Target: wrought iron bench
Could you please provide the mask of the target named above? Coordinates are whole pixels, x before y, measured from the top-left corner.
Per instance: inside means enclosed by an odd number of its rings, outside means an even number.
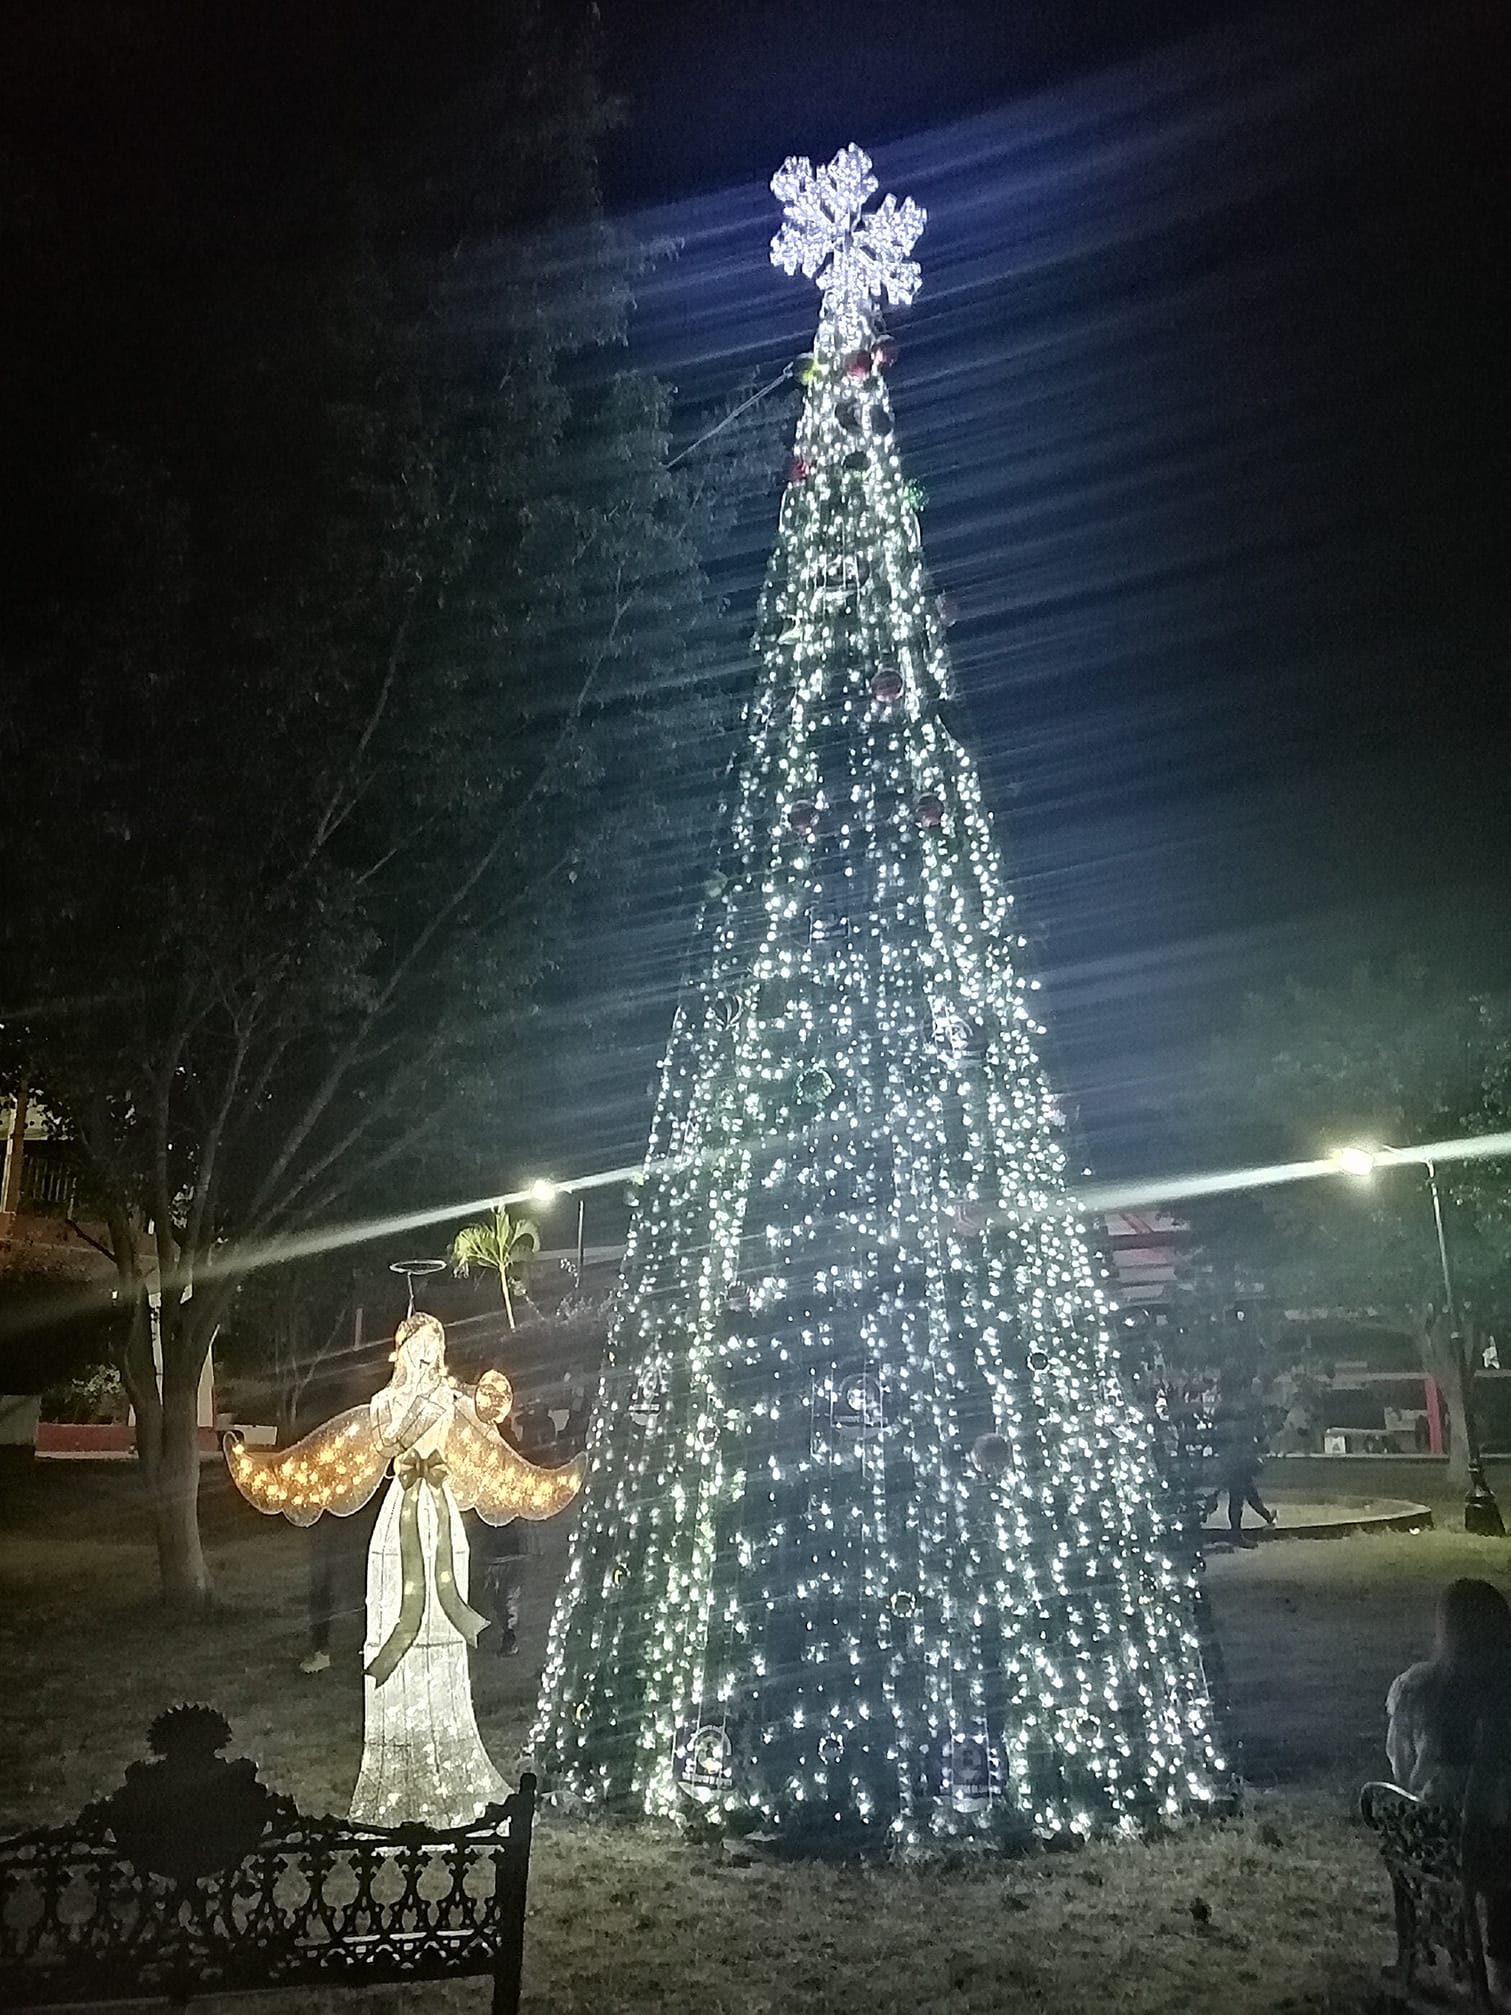
[[[148,1734],[157,1762],[130,1765],[120,1790],[85,1809],[73,1823],[0,1839],[0,2007],[8,2009],[160,1997],[182,2005],[195,1995],[306,1986],[363,1986],[491,1975],[493,2015],[512,2015],[518,2007],[535,1779],[525,1774],[516,1793],[468,1826],[447,1832],[410,1824],[387,1831],[303,1813],[259,1782],[252,1762],[222,1760],[230,1726],[210,1708],[184,1706],[160,1717]]]
[[[1397,1943],[1394,1979],[1408,1993],[1419,1971],[1444,1956],[1454,1978],[1471,1989],[1477,2007],[1488,2014],[1492,2007],[1487,1981],[1476,1886],[1466,1873],[1464,1828],[1457,1814],[1422,1801],[1394,1784],[1371,1781],[1360,1792],[1360,1811],[1365,1824],[1375,1832],[1392,1885]]]

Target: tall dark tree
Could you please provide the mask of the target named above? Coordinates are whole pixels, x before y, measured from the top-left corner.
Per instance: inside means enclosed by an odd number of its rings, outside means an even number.
[[[666,390],[622,367],[634,252],[598,216],[593,152],[606,118],[584,36],[559,13],[529,6],[459,8],[439,50],[417,7],[327,9],[279,41],[276,20],[226,28],[189,74],[128,8],[112,77],[81,35],[38,53],[34,87],[58,110],[70,91],[140,141],[158,117],[161,153],[114,203],[119,235],[97,228],[113,156],[96,148],[96,184],[36,146],[28,168],[39,195],[16,240],[26,303],[10,390],[23,455],[10,527],[31,561],[0,737],[7,780],[5,858],[15,896],[0,919],[6,1069],[32,1086],[78,1141],[134,1320],[126,1364],[166,1593],[189,1605],[210,1594],[197,1526],[196,1385],[247,1258],[328,1213],[366,1206],[398,1179],[492,1163],[507,1132],[504,1070],[561,917],[656,830],[657,784],[678,779],[715,721],[722,635],[698,558],[716,503],[718,464],[668,473]],[[160,1294],[161,1378],[154,1374],[149,1302]],[[58,267],[58,220],[78,266]],[[300,139],[269,137],[280,112]]]

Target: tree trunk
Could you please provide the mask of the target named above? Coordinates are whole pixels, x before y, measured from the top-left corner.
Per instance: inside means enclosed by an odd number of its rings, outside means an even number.
[[[1446,1409],[1448,1436],[1447,1484],[1450,1490],[1467,1492],[1469,1481],[1469,1439],[1465,1364],[1459,1351],[1454,1348],[1446,1319],[1436,1314],[1423,1320],[1418,1336],[1424,1368],[1437,1382]]]
[[[130,1206],[112,1185],[106,1165],[91,1157],[103,1201],[120,1293],[130,1307],[130,1322],[120,1370],[135,1416],[135,1437],[140,1477],[151,1517],[163,1600],[172,1608],[198,1612],[210,1606],[211,1588],[199,1532],[198,1385],[215,1324],[208,1311],[169,1293],[162,1298],[161,1373],[156,1360],[143,1241],[147,1236]],[[100,1117],[86,1132],[86,1143],[108,1137],[108,1126]]]
[[[202,1611],[211,1605],[211,1584],[200,1536],[198,1506],[200,1472],[197,1411],[202,1352],[186,1352],[187,1337],[165,1338],[160,1429],[155,1472],[149,1483],[163,1599],[173,1610]]]
[[[1447,1480],[1451,1490],[1467,1492],[1469,1483],[1468,1432],[1465,1386],[1462,1376],[1457,1376],[1445,1388],[1449,1430],[1449,1446]]]

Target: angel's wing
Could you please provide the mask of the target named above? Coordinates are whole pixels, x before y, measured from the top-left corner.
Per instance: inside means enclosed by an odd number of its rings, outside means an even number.
[[[507,1445],[494,1429],[480,1421],[468,1396],[458,1395],[446,1440],[445,1453],[449,1485],[461,1510],[475,1510],[485,1523],[499,1527],[518,1517],[535,1522],[555,1515],[570,1503],[581,1487],[584,1466],[580,1458],[558,1469],[538,1468]]]
[[[369,1406],[362,1405],[337,1414],[287,1450],[266,1453],[249,1449],[238,1437],[228,1436],[224,1448],[233,1482],[250,1503],[265,1514],[282,1514],[297,1526],[311,1526],[325,1510],[348,1517],[369,1501],[381,1481],[390,1457],[380,1442]]]

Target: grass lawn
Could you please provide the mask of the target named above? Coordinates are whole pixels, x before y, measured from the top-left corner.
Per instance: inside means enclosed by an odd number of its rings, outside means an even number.
[[[536,1836],[524,2007],[533,2011],[687,2015],[903,2015],[903,2011],[1207,2011],[1246,2015],[1381,2009],[1379,1969],[1391,1950],[1388,1895],[1371,1847],[1351,1815],[1357,1783],[1380,1770],[1383,1697],[1391,1676],[1426,1646],[1435,1592],[1455,1574],[1478,1573],[1511,1586],[1511,1548],[1444,1529],[1421,1535],[1298,1542],[1212,1558],[1206,1578],[1225,1653],[1250,1796],[1246,1815],[1149,1846],[1094,1846],[1081,1853],[958,1872],[734,1864],[717,1850],[646,1829],[583,1826],[546,1813]],[[361,1707],[355,1620],[337,1638],[335,1667],[317,1678],[301,1676],[305,1535],[242,1506],[217,1469],[206,1472],[204,1524],[224,1613],[211,1625],[172,1624],[153,1605],[153,1565],[126,1468],[15,1462],[0,1471],[0,1829],[67,1816],[141,1754],[145,1723],[172,1700],[207,1699],[228,1714],[239,1752],[309,1808],[344,1809],[358,1765]],[[564,1532],[528,1563],[520,1659],[477,1658],[478,1719],[497,1762],[511,1772],[530,1707]],[[1438,1498],[1421,1480],[1369,1472],[1364,1482],[1312,1470],[1265,1479],[1278,1507],[1326,1496]],[[280,1999],[360,2015],[366,2006],[483,2009],[483,1983],[452,1988]]]

